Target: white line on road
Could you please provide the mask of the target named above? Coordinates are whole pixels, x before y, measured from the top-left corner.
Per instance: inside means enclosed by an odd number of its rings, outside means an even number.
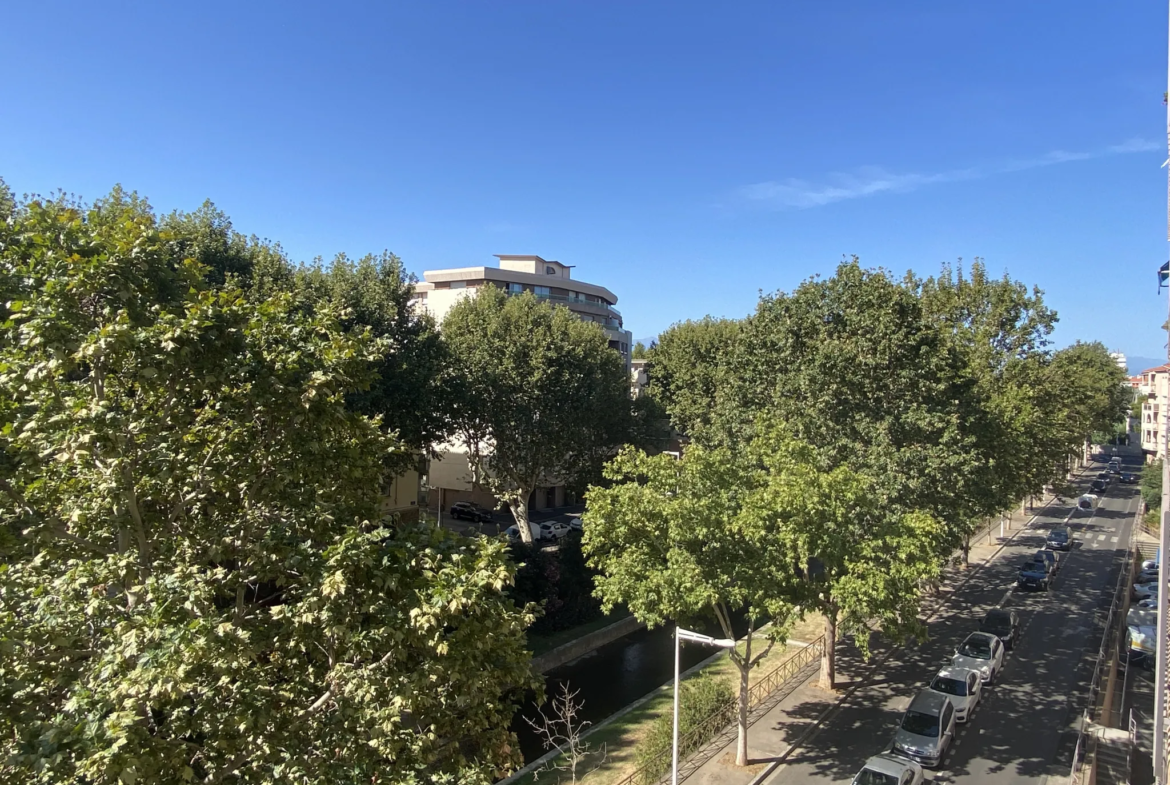
[[[1118,543],[1119,537],[1115,536],[1111,538],[1110,543],[1114,544]]]
[[[1107,535],[1105,534],[1099,534],[1097,538],[1098,541],[1102,541],[1106,539]]]

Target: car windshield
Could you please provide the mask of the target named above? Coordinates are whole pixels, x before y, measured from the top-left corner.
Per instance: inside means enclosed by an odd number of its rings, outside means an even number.
[[[991,647],[990,642],[982,638],[969,638],[959,647],[959,654],[965,656],[980,659],[989,659],[991,656]]]
[[[988,617],[981,626],[984,631],[995,633],[1005,633],[1010,632],[1011,628],[1010,618],[1001,616]]]
[[[948,677],[937,676],[931,684],[931,689],[944,694],[958,696],[967,696],[967,688],[965,680]]]
[[[1055,541],[1063,541],[1067,540],[1068,536],[1067,532],[1051,532],[1049,535],[1049,539]]]
[[[854,780],[854,785],[898,785],[898,779],[893,775],[879,772],[869,768],[865,768],[858,774]]]
[[[935,715],[914,711],[907,711],[901,725],[902,729],[910,733],[931,738],[937,738],[939,730],[939,718]]]

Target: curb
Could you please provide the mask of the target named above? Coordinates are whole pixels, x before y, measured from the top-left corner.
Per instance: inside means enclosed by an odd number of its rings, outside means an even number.
[[[751,779],[746,785],[759,785],[787,763],[787,758],[818,732],[826,719],[852,697],[855,692],[863,686],[866,680],[859,680],[827,708],[781,753],[760,773]],[[949,602],[955,594],[997,557],[1004,548],[1013,541],[1018,534],[1032,524],[1055,500],[1055,495],[1037,511],[1009,537],[1005,538],[988,558],[974,569],[942,599],[938,602],[924,622],[928,623],[934,619]],[[901,647],[892,647],[881,658],[874,662],[866,674],[867,677],[888,660]],[[813,679],[811,677],[803,683],[807,684]]]

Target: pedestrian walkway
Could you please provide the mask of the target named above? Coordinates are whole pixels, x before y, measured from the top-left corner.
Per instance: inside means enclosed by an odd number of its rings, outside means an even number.
[[[857,648],[847,640],[839,643],[837,653],[837,689],[831,693],[817,686],[818,671],[813,667],[802,680],[750,726],[748,736],[748,767],[735,767],[735,734],[716,740],[725,744],[722,750],[699,752],[706,762],[685,779],[687,785],[757,785],[813,731],[830,718],[834,708],[865,682],[896,647],[875,634],[871,642],[871,658],[863,661]],[[1038,505],[1023,523],[1018,510],[1013,520],[1014,524],[1000,541],[997,521],[990,532],[973,538],[967,568],[953,565],[945,569],[935,599],[926,603],[927,622],[938,616],[946,609],[948,599],[997,555],[1004,544],[1041,514],[1045,508]]]

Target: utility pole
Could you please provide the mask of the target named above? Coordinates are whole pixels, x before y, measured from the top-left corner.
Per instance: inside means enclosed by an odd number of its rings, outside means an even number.
[[[1153,763],[1155,782],[1159,785],[1167,785],[1165,732],[1166,710],[1168,610],[1170,610],[1170,598],[1167,591],[1159,590],[1157,605],[1157,630],[1153,744]],[[1166,577],[1160,574],[1161,560],[1170,554],[1170,448],[1170,405],[1165,405],[1162,412],[1163,467],[1161,520],[1159,536],[1160,543],[1158,580],[1160,589],[1165,585]],[[1167,182],[1167,240],[1170,241],[1170,28],[1168,28],[1167,75]],[[1170,339],[1170,300],[1168,300],[1168,339]],[[1170,340],[1168,340],[1168,359],[1170,359]]]

